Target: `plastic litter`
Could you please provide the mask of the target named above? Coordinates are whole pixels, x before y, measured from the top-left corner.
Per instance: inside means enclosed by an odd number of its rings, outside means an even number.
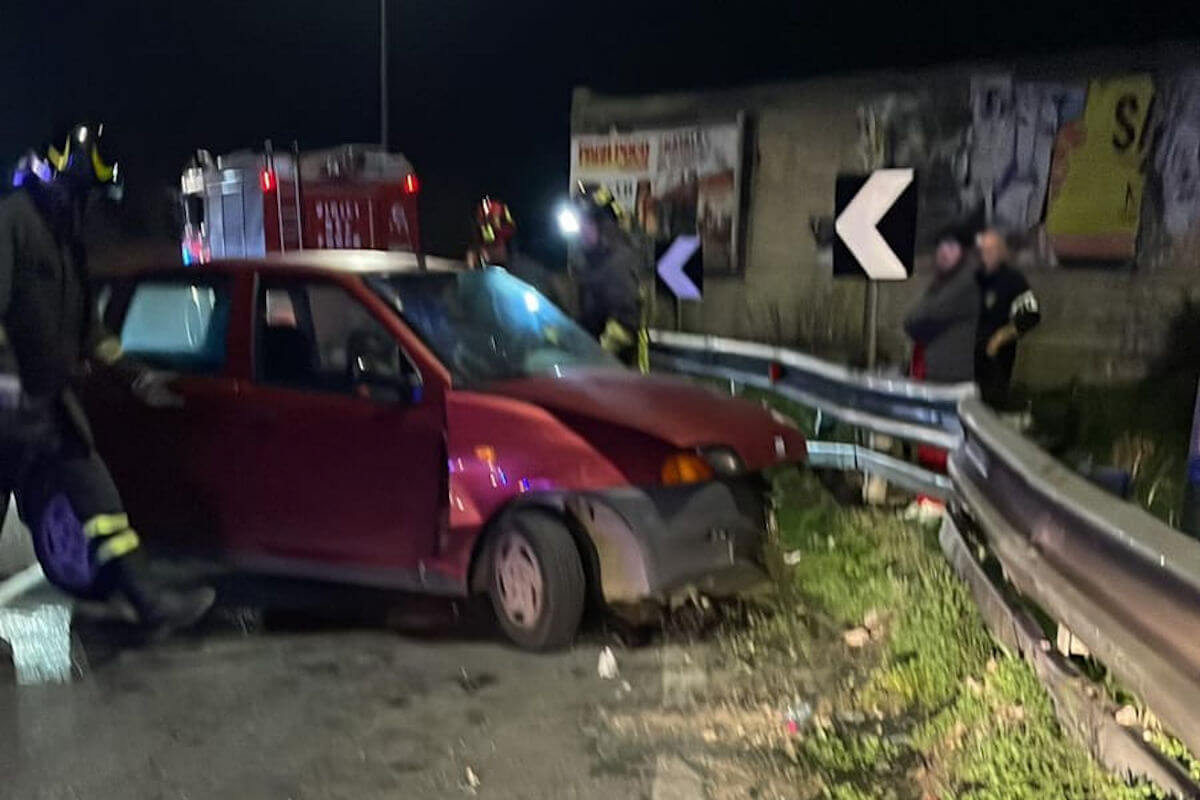
[[[785,712],[783,716],[786,729],[789,734],[798,734],[807,724],[812,717],[813,709],[810,703],[806,701],[790,706]]]
[[[614,654],[611,648],[606,646],[600,653],[597,668],[598,674],[601,679],[608,680],[616,680],[619,676],[619,668]]]

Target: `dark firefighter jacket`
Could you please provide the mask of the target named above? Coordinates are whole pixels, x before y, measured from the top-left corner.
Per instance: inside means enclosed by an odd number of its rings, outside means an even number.
[[[84,249],[70,210],[65,203],[58,205],[51,189],[35,185],[0,200],[0,374],[18,374],[25,395],[43,401],[64,398],[68,413],[86,438],[88,429],[76,402],[65,392],[71,379],[78,373],[85,359],[94,357],[111,364],[120,354],[119,342],[103,335],[87,279]]]

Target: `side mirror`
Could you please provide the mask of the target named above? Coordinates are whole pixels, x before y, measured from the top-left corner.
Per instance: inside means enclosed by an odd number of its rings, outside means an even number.
[[[384,402],[396,402],[414,405],[421,403],[423,385],[420,375],[401,354],[397,344],[384,334],[371,331],[356,331],[350,335],[347,348],[349,379],[351,385],[357,391],[373,399]]]

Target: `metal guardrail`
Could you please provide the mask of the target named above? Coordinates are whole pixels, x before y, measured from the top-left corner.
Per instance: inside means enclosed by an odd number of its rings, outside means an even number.
[[[669,370],[738,382],[767,390],[863,429],[950,449],[949,479],[856,445],[813,442],[814,465],[874,472],[908,487],[944,496],[986,544],[1012,586],[1063,625],[1144,702],[1161,721],[1195,753],[1200,754],[1200,543],[1076,475],[996,416],[978,400],[971,386],[933,387],[898,378],[878,378],[777,347],[697,335],[653,332],[651,364]],[[1098,753],[1102,736],[1094,731],[1083,735]],[[1080,714],[1059,708],[1065,718],[1079,720]],[[1129,769],[1146,771],[1130,760]]]
[[[730,380],[777,393],[807,407],[814,408],[854,426],[912,441],[953,449],[962,438],[956,410],[959,402],[977,394],[972,384],[938,386],[898,377],[881,376],[854,370],[792,350],[726,338],[655,330],[650,332],[652,368]]]
[[[957,499],[976,524],[1013,585],[1071,631],[1194,752],[1200,752],[1200,544],[1133,505],[1112,496],[1078,476],[1015,432],[977,400],[963,402],[960,412],[966,438],[962,447],[951,454],[949,465]]]
[[[814,467],[861,472],[883,478],[908,490],[945,500],[953,494],[952,481],[946,476],[923,469],[911,463],[867,447],[851,443],[820,441],[808,441],[807,446],[808,463]]]

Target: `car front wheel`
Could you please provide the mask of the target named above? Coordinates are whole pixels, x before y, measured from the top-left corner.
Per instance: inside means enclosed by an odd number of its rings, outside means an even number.
[[[579,553],[572,536],[563,523],[547,512],[523,511],[510,518],[496,537],[491,550],[490,595],[499,621],[506,634],[522,648],[541,651],[557,649],[569,645],[575,637],[584,609],[586,581]]]

